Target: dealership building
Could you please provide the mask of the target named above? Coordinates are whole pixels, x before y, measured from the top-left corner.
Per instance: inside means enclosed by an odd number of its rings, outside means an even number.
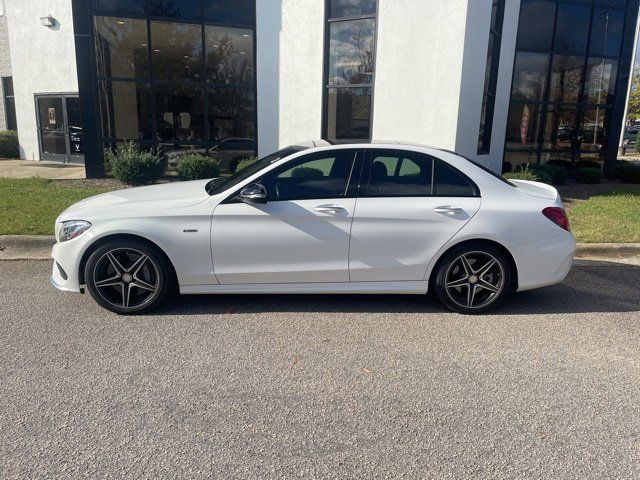
[[[21,156],[26,159],[84,163],[88,177],[104,177],[104,150],[128,141],[167,152],[199,151],[215,156],[222,150],[255,151],[260,156],[304,140],[323,138],[336,143],[375,139],[408,141],[454,150],[499,172],[526,162],[591,161],[605,168],[615,161],[622,128],[637,28],[638,0],[6,0],[1,16],[8,32],[11,69],[3,69],[3,97],[19,135]]]

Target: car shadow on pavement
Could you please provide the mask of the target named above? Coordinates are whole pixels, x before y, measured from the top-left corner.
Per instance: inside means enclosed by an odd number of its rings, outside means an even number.
[[[545,288],[517,293],[511,296],[502,306],[491,313],[495,315],[516,315],[606,312],[640,312],[640,298],[638,286],[640,282],[640,266],[626,265],[617,263],[582,261],[580,265],[573,268],[563,283]],[[252,314],[266,312],[389,313],[444,313],[448,311],[431,295],[426,296],[412,295],[322,295],[297,294],[277,295],[272,294],[252,295],[183,295],[168,303],[153,314],[166,315],[238,314]]]

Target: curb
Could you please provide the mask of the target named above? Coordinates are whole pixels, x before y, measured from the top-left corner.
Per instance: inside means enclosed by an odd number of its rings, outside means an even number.
[[[56,243],[55,236],[41,235],[0,235],[0,260],[7,260],[50,259],[51,248]],[[604,243],[598,244],[578,243],[576,251],[575,258],[580,259],[594,258],[602,260],[607,259],[618,261],[636,257],[640,260],[640,243]]]

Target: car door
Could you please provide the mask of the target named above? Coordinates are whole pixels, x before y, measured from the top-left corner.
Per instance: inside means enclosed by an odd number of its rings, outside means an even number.
[[[257,181],[266,190],[267,204],[244,203],[233,194],[214,210],[211,235],[214,270],[220,284],[266,284],[332,282],[349,282],[348,261],[349,235],[356,199],[347,194],[358,151],[354,149],[334,149],[298,157],[267,173]]]
[[[411,151],[371,149],[366,154],[362,178],[368,179],[358,196],[351,233],[349,270],[351,281],[419,281],[424,279],[428,263],[442,246],[449,240],[470,220],[480,207],[481,201],[477,187],[464,175],[448,163],[425,154]]]

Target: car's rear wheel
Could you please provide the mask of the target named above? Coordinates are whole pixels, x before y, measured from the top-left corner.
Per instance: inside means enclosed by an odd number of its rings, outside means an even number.
[[[479,243],[462,245],[449,251],[438,264],[435,274],[434,288],[438,297],[449,309],[466,314],[476,314],[483,313],[498,306],[510,293],[512,273],[510,263],[505,255],[499,249],[487,244]]]
[[[102,246],[92,253],[85,266],[85,282],[88,290],[96,302],[103,307],[118,314],[133,314],[146,312],[155,308],[164,301],[172,285],[172,273],[164,257],[158,249],[143,242],[132,240],[114,240]]]

